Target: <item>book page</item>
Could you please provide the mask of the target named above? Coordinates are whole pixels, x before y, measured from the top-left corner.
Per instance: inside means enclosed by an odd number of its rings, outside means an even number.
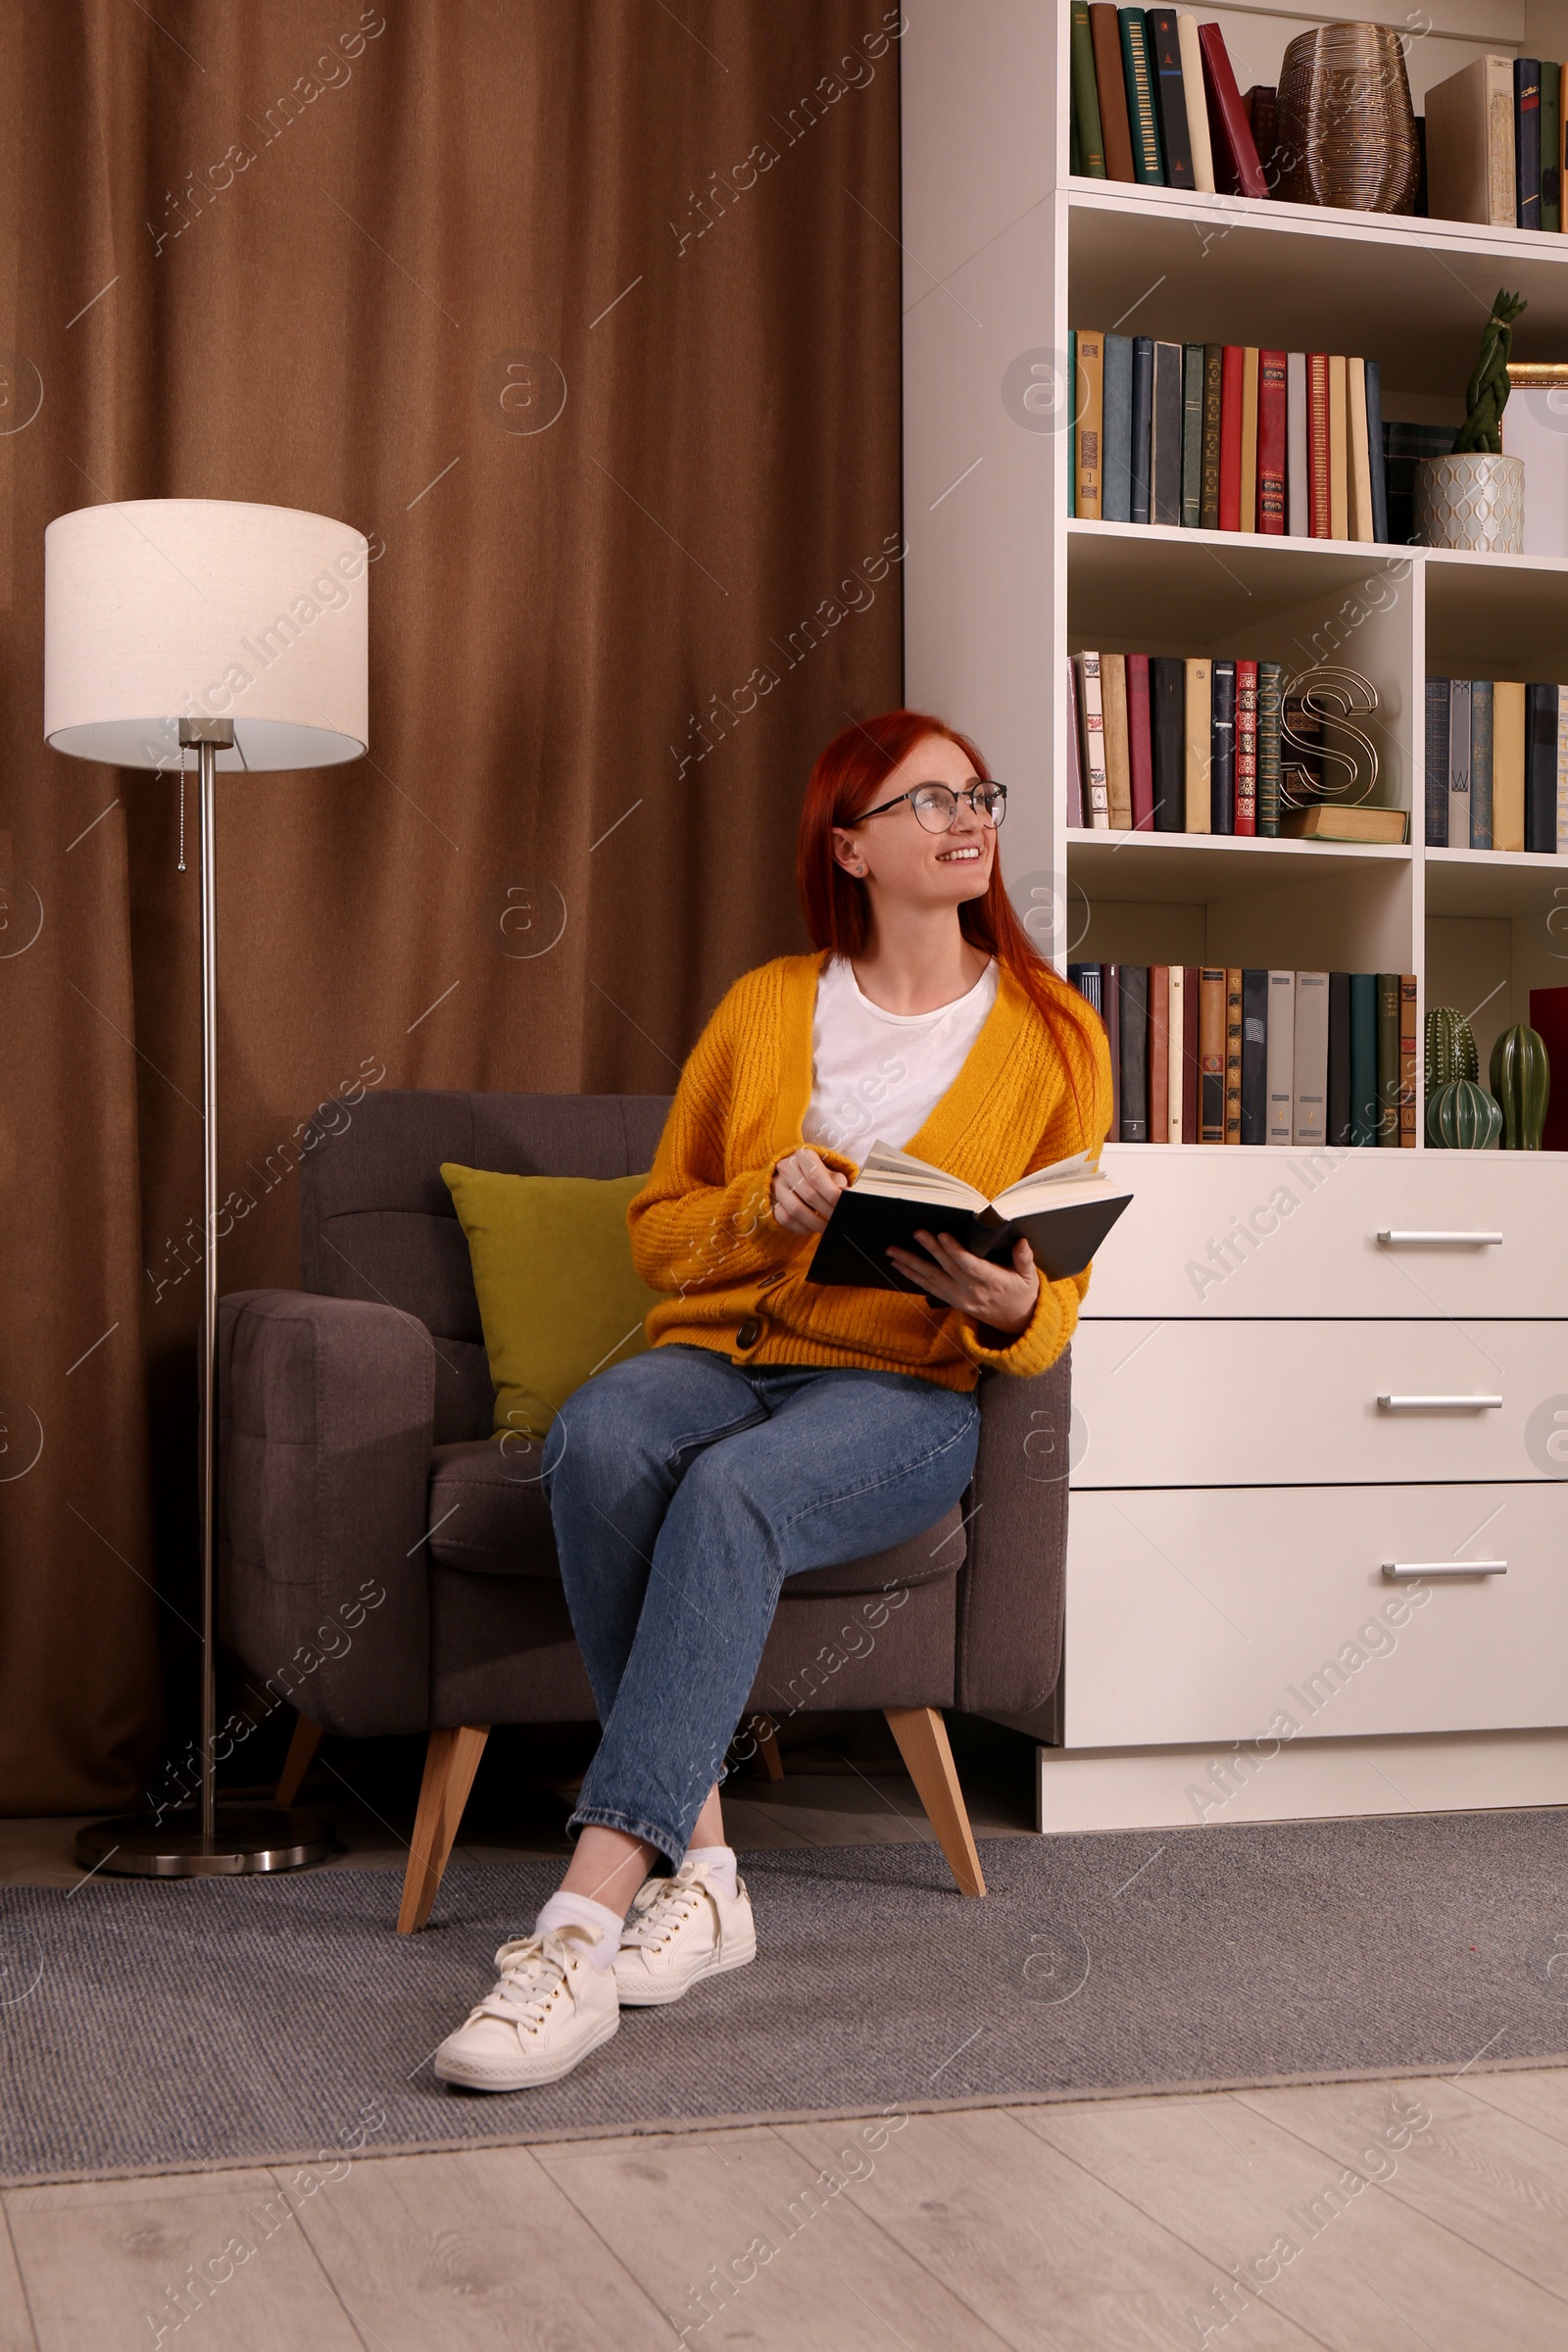
[[[858,1177],[848,1190],[880,1197],[945,1205],[968,1207],[977,1212],[987,1206],[984,1195],[942,1169],[875,1140],[868,1149]]]
[[[1108,1175],[1087,1165],[1087,1153],[1030,1174],[998,1195],[993,1205],[1004,1219],[1110,1197],[1112,1189]]]

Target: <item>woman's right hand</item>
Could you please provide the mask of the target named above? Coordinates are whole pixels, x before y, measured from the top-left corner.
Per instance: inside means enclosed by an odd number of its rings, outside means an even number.
[[[842,1173],[829,1167],[812,1149],[805,1147],[781,1159],[775,1168],[770,1192],[775,1221],[787,1231],[801,1235],[812,1235],[822,1232],[848,1180]]]

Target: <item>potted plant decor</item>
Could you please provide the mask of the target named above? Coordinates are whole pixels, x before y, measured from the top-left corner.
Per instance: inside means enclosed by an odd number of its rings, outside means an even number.
[[[1500,420],[1509,393],[1508,364],[1512,323],[1527,306],[1523,297],[1498,290],[1484,333],[1480,360],[1466,389],[1467,415],[1450,456],[1423,461],[1416,469],[1415,514],[1420,542],[1427,546],[1517,554],[1524,552],[1524,461],[1501,453]]]

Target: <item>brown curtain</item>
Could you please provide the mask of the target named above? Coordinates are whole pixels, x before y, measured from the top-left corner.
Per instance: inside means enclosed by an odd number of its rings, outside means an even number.
[[[172,1727],[188,1732],[194,1604],[194,1339],[202,1225],[195,795],[173,781],[61,759],[41,743],[43,528],[56,514],[107,499],[212,496],[321,511],[370,535],[371,744],[355,766],[219,784],[223,1290],[297,1283],[298,1130],[318,1105],[341,1124],[366,1087],[664,1091],[721,989],[748,965],[802,943],[790,873],[794,821],[808,760],[833,730],[900,698],[898,13],[870,0],[3,0],[0,437],[5,755],[0,802],[0,1808],[63,1812],[135,1799]]]

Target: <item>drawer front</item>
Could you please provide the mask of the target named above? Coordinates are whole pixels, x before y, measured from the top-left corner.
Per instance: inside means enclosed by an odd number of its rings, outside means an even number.
[[[1250,1769],[1267,1769],[1272,1739],[1563,1726],[1568,1716],[1568,1485],[1383,1489],[1285,1488],[1265,1496],[1238,1492],[1074,1495],[1069,1535],[1064,1683],[1066,1743],[1070,1748],[1243,1740]],[[1388,1579],[1383,1563],[1457,1565],[1459,1560],[1505,1563],[1505,1573]]]
[[[1557,1479],[1567,1474],[1568,1327],[1548,1322],[1413,1322],[1302,1320],[1292,1322],[1118,1321],[1081,1324],[1073,1342],[1075,1489]],[[1491,1397],[1501,1404],[1428,1401]]]
[[[1447,1315],[1568,1316],[1568,1219],[1562,1207],[1568,1165],[1560,1155],[1369,1151],[1315,1154],[1263,1149],[1105,1147],[1102,1163],[1135,1198],[1096,1260],[1084,1317],[1157,1316],[1213,1319],[1304,1315],[1433,1318]],[[1502,1240],[1440,1240],[1434,1236],[1490,1234]]]

